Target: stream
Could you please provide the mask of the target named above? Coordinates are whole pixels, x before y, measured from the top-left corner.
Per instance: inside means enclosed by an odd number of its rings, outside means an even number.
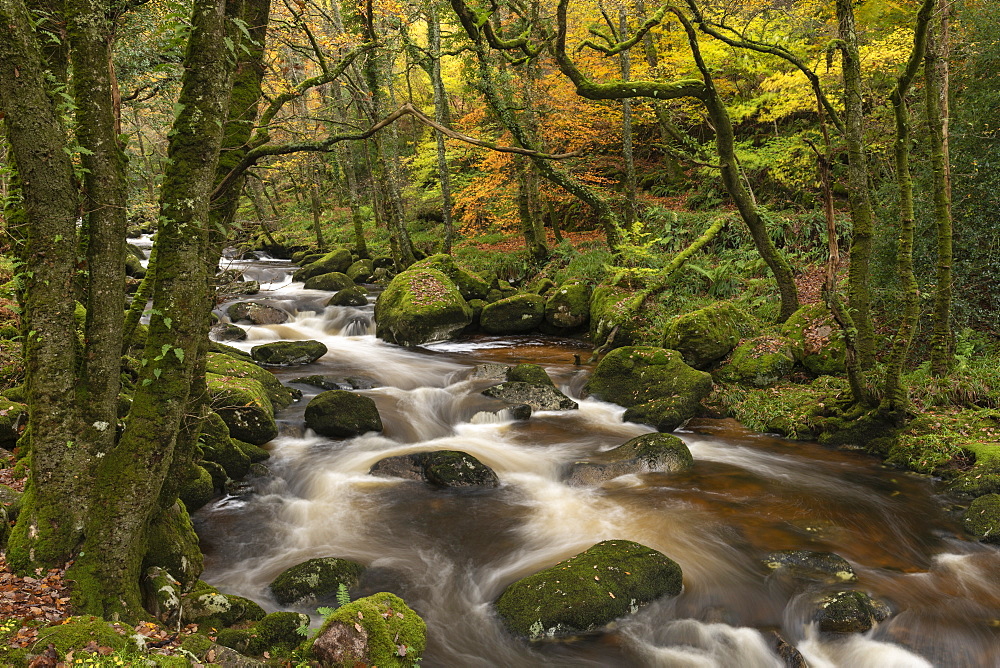
[[[421,666],[553,666],[784,667],[773,647],[773,630],[797,648],[812,668],[1000,666],[1000,550],[961,539],[961,524],[927,479],[884,467],[875,458],[750,432],[732,420],[699,420],[676,432],[692,450],[695,466],[685,473],[628,475],[594,487],[572,487],[561,481],[569,463],[653,430],[622,421],[623,407],[580,396],[589,368],[573,366],[573,353],[590,354],[585,343],[548,337],[477,337],[407,349],[375,339],[371,307],[323,307],[330,294],[291,283],[287,261],[226,262],[262,284],[262,294],[245,299],[276,305],[295,315],[285,325],[247,326],[248,340],[231,344],[245,350],[267,341],[301,339],[321,340],[330,351],[314,365],[274,371],[283,382],[313,374],[354,384],[378,406],[386,430],[346,440],[319,437],[303,429],[303,409],[319,388],[298,384],[305,397],[277,415],[282,433],[270,444],[269,475],[248,480],[253,493],[217,499],[194,515],[207,562],[203,579],[228,593],[246,596],[276,611],[267,586],[284,569],[314,557],[342,557],[369,566],[354,596],[389,590],[401,596],[428,624],[428,646]],[[678,597],[658,600],[606,630],[564,642],[525,643],[507,634],[490,604],[512,582],[608,539],[630,539],[663,552],[683,567],[684,590]],[[868,633],[835,638],[816,631],[807,594],[778,584],[760,563],[767,552],[790,549],[834,552],[849,560],[858,576],[857,587],[889,603],[894,615]],[[469,379],[476,365],[489,362],[542,364],[559,387],[581,405],[576,411],[537,412],[524,422],[509,420],[500,403],[479,393],[494,382]],[[460,450],[471,454],[496,471],[502,486],[478,491],[434,489],[420,482],[369,476],[369,467],[385,457],[430,450]],[[319,622],[315,609],[301,609]]]

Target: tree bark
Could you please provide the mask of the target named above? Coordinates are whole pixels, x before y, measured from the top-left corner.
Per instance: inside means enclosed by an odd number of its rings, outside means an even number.
[[[434,117],[436,122],[442,125],[446,124],[448,115],[447,100],[441,70],[441,62],[442,54],[440,21],[438,15],[437,7],[432,4],[429,9],[428,20],[428,40],[430,52],[430,76],[432,84],[434,103]],[[444,229],[444,239],[442,243],[442,252],[450,254],[454,238],[453,207],[450,170],[448,164],[443,133],[435,132],[438,172],[442,195],[442,217]]]

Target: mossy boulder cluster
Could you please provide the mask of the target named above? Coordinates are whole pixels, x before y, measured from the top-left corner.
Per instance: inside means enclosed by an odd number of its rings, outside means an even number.
[[[636,346],[615,349],[605,356],[594,371],[586,386],[587,391],[597,398],[624,406],[629,409],[624,416],[624,420],[648,424],[663,432],[672,431],[698,413],[701,400],[708,396],[712,389],[712,380],[709,374],[692,368],[684,362],[680,352],[662,348]]]
[[[682,590],[682,574],[680,566],[664,554],[635,542],[608,539],[577,555],[509,585],[495,602],[495,608],[506,627],[515,635],[534,640],[549,637],[565,636],[598,629],[650,602],[664,596],[676,596]]]

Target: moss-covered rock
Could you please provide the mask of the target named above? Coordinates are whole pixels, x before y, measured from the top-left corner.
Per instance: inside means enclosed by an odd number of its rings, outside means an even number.
[[[424,267],[406,270],[394,278],[379,297],[375,306],[376,336],[389,342],[407,346],[447,339],[459,332],[472,322],[472,311],[454,283],[443,273],[435,269]]]
[[[408,667],[417,665],[426,646],[426,626],[422,619],[398,597],[390,593],[381,592],[352,602],[336,610],[326,619],[317,635],[305,648],[307,656],[320,661],[323,666],[353,666],[358,665],[377,666],[381,668]]]
[[[684,363],[679,352],[662,348],[644,347],[626,347],[616,349],[607,354],[598,365],[587,384],[586,390],[598,398],[630,408],[636,407],[630,418],[644,422],[656,421],[655,426],[680,419],[685,420],[696,415],[700,402],[712,391],[712,380],[709,374],[694,369]],[[659,402],[645,407],[639,406],[648,402]]]
[[[205,505],[215,497],[216,487],[210,474],[203,466],[194,466],[186,480],[180,485],[178,496],[188,510],[193,511]]]
[[[247,333],[245,329],[236,325],[229,323],[220,323],[213,326],[210,331],[210,336],[217,341],[241,341],[247,339]]]
[[[655,550],[631,541],[611,540],[598,543],[584,552],[540,572],[522,579],[508,586],[495,603],[496,609],[507,628],[516,635],[532,639],[568,635],[599,628],[662,596],[674,596],[680,593],[682,586],[681,568],[677,563]]]
[[[495,472],[476,458],[468,453],[457,451],[436,451],[426,454],[423,458],[423,466],[425,479],[434,486],[451,488],[462,487],[499,487],[499,480]]]
[[[510,404],[526,404],[535,410],[572,410],[578,408],[578,404],[553,386],[549,385],[521,382],[507,382],[488,388],[482,392],[483,395],[502,400]]]
[[[258,445],[262,445],[273,439],[279,432],[274,420],[272,405],[262,384],[253,378],[243,378],[207,373],[206,380],[211,406],[224,420],[233,438]]]
[[[849,562],[839,555],[828,552],[819,552],[804,550],[783,550],[768,554],[763,561],[764,566],[776,576],[831,584],[857,581],[856,576]]]
[[[651,426],[660,432],[671,432],[681,426],[698,412],[699,404],[691,397],[683,395],[673,395],[667,397],[651,400],[628,408],[623,415],[623,421]]]
[[[138,651],[138,647],[130,635],[122,635],[114,629],[111,624],[97,617],[80,616],[68,618],[61,624],[44,628],[39,631],[34,647],[39,652],[51,644],[61,658],[71,650],[84,648],[92,642],[101,647],[109,647],[115,650],[129,650]]]
[[[545,301],[541,296],[534,294],[516,294],[485,305],[480,316],[480,325],[484,331],[493,334],[514,334],[527,332],[535,330],[541,323],[544,317]]]
[[[142,563],[142,571],[146,572],[149,568],[158,567],[166,570],[177,580],[186,585],[196,582],[204,567],[204,561],[199,545],[199,541],[187,510],[183,503],[175,503],[170,507],[158,513],[151,522],[146,542],[147,548]]]
[[[269,305],[252,302],[237,302],[228,307],[226,312],[229,318],[233,322],[247,321],[255,325],[283,324],[289,320],[289,314],[278,308]]]
[[[669,322],[664,333],[663,347],[679,351],[688,365],[701,369],[724,357],[735,348],[741,338],[741,334],[750,330],[752,326],[750,317],[740,309],[729,303],[720,302],[698,310],[678,316]]]
[[[233,441],[237,448],[243,452],[248,457],[252,464],[264,461],[270,458],[270,453],[265,449],[253,444],[233,439]]]
[[[239,349],[217,341],[210,341],[208,351],[225,355],[235,359],[253,363],[252,359],[248,353]]]
[[[464,299],[484,299],[489,291],[489,284],[482,276],[464,266],[450,255],[444,254],[437,254],[428,257],[412,265],[409,269],[420,268],[430,268],[442,272],[455,284]]]
[[[267,615],[247,629],[222,629],[217,636],[218,644],[231,648],[242,654],[262,656],[265,651],[278,656],[287,655],[303,640],[297,629],[309,623],[309,617],[305,614],[290,612],[276,612]]]
[[[202,458],[210,462],[214,462],[222,466],[228,477],[237,480],[245,476],[249,471],[251,463],[250,459],[243,451],[239,449],[230,437],[229,428],[221,416],[215,412],[211,412],[202,423],[202,428],[199,437],[199,444],[202,449]]]
[[[963,515],[963,522],[966,530],[978,540],[993,543],[1000,542],[1000,494],[988,494],[975,499]]]
[[[373,261],[368,259],[360,259],[352,264],[346,271],[346,275],[356,283],[367,283],[371,281],[375,269]]]
[[[820,303],[802,307],[790,316],[781,329],[782,334],[791,341],[796,360],[816,375],[837,375],[845,372],[845,363],[846,347],[842,333],[825,304]]]
[[[296,340],[292,341],[280,341],[254,346],[251,350],[251,355],[258,363],[274,366],[296,366],[310,364],[316,361],[328,352],[326,345],[319,341],[311,340]]]
[[[12,401],[0,396],[0,447],[8,450],[13,448],[27,422],[28,412],[25,404]]]
[[[669,434],[653,433],[633,438],[622,445],[607,451],[598,453],[584,461],[576,461],[572,466],[568,479],[571,484],[582,485],[594,485],[623,475],[653,472],[679,472],[692,468],[693,458],[688,447],[681,439]]]
[[[604,345],[613,332],[614,336],[613,345],[620,347],[633,345],[642,340],[641,330],[643,324],[635,317],[639,309],[643,296],[618,286],[601,285],[593,289],[590,304],[590,323],[589,330],[592,343],[596,346]]]
[[[368,299],[366,294],[355,287],[351,287],[339,291],[326,302],[326,306],[347,306],[356,307],[368,305]]]
[[[199,581],[190,591],[182,596],[182,604],[185,621],[211,628],[220,628],[240,623],[260,621],[267,613],[255,602],[246,598],[229,594],[224,594],[214,587],[203,582]]]
[[[307,264],[293,274],[293,280],[304,282],[313,277],[334,272],[343,273],[353,264],[353,259],[349,250],[342,248],[330,252],[315,260]]]
[[[375,402],[370,397],[343,390],[332,390],[318,394],[310,401],[305,410],[305,425],[321,435],[339,438],[348,438],[372,431],[381,431],[383,427]]]
[[[307,289],[334,292],[355,286],[355,282],[345,274],[340,272],[332,272],[312,277],[305,281],[304,287]]]
[[[741,344],[734,350],[727,363],[713,373],[714,377],[723,382],[741,384],[759,388],[772,387],[792,371],[795,361],[793,346],[789,340],[779,336],[765,335],[747,341]]]
[[[216,294],[221,297],[244,296],[252,296],[260,293],[260,282],[253,280],[248,281],[238,280],[237,281],[227,282],[217,287]]]
[[[140,259],[130,253],[125,254],[125,271],[127,276],[142,279],[146,274],[146,268],[142,266]]]
[[[510,368],[506,372],[506,380],[514,382],[522,382],[534,384],[555,386],[545,369],[538,364],[522,363]]]
[[[572,328],[581,327],[587,324],[590,318],[590,309],[593,290],[589,284],[580,282],[573,282],[564,284],[551,293],[545,304],[544,315],[546,321],[553,326],[563,328]]]
[[[293,401],[301,396],[300,392],[286,387],[269,371],[252,362],[252,358],[244,359],[235,359],[225,354],[211,352],[207,354],[206,367],[207,372],[223,376],[239,378],[250,378],[259,382],[264,389],[266,395],[272,406],[273,410],[280,410],[290,405]]]
[[[356,586],[361,575],[365,569],[364,565],[345,559],[329,557],[325,558],[315,558],[296,565],[282,572],[269,586],[270,590],[279,604],[285,606],[299,606],[327,600],[335,597],[341,584],[349,589]]]
[[[843,591],[822,596],[813,615],[813,620],[817,622],[820,630],[824,632],[841,634],[850,633],[860,633],[870,630],[875,624],[884,620],[891,614],[890,608],[884,603],[873,598],[864,592],[858,591]]]

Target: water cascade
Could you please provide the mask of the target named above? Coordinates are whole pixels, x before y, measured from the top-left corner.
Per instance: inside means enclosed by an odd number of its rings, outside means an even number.
[[[370,566],[356,594],[391,591],[401,595],[429,624],[425,666],[582,666],[779,667],[785,665],[774,649],[773,630],[799,649],[811,667],[863,668],[1000,665],[1000,553],[994,548],[960,540],[960,526],[926,479],[882,467],[875,459],[749,432],[728,419],[696,422],[678,434],[689,445],[696,464],[688,473],[627,475],[595,487],[569,486],[562,480],[569,463],[651,430],[621,421],[622,408],[579,395],[588,368],[573,366],[573,354],[588,351],[575,342],[533,337],[484,337],[407,349],[377,341],[370,307],[323,307],[329,293],[302,289],[276,261],[225,261],[268,289],[252,299],[280,307],[293,316],[286,324],[250,327],[242,348],[280,339],[317,339],[330,351],[313,365],[275,372],[284,381],[317,373],[374,399],[386,429],[345,441],[320,437],[302,429],[302,412],[317,388],[302,384],[304,399],[278,414],[283,433],[270,444],[269,476],[251,479],[252,495],[223,498],[199,511],[195,518],[207,560],[205,581],[278,610],[267,586],[284,569],[313,557],[341,556]],[[564,642],[524,643],[506,633],[490,605],[508,584],[607,539],[631,539],[667,554],[684,568],[684,593],[656,601],[603,632]],[[777,585],[760,563],[766,553],[789,548],[836,552],[852,563],[861,588],[890,603],[894,615],[868,633],[833,639],[816,631],[807,594]],[[470,378],[477,363],[542,363],[559,387],[581,405],[577,411],[535,413],[528,421],[514,421],[501,404],[479,393],[492,382]],[[501,487],[472,492],[435,490],[422,483],[368,475],[369,468],[384,457],[434,450],[461,450],[474,456],[498,473]]]

